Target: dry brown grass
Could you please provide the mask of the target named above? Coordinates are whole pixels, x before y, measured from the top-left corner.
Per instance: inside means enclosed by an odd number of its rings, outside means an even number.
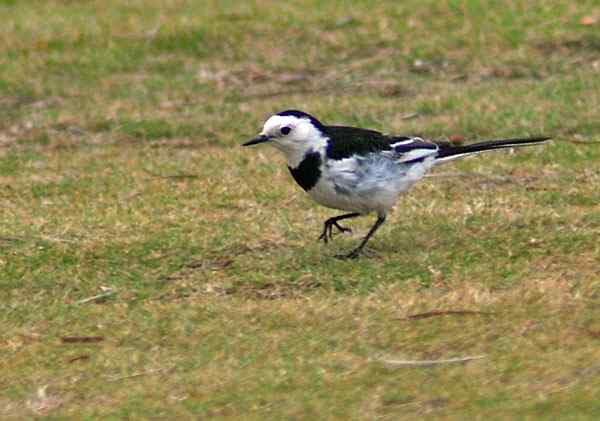
[[[600,183],[597,112],[599,100],[597,25],[580,23],[597,14],[595,2],[506,2],[483,9],[477,2],[354,2],[351,8],[332,2],[222,4],[218,2],[51,2],[6,2],[0,6],[9,18],[0,28],[0,281],[0,418],[297,418],[301,419],[536,418],[597,419],[600,264]],[[269,149],[248,150],[238,147],[270,113],[291,107],[308,110],[329,123],[365,126],[397,133],[470,140],[544,133],[556,138],[544,148],[480,157],[442,168],[408,194],[370,245],[368,256],[356,262],[339,262],[331,256],[350,248],[372,222],[366,217],[353,223],[354,236],[339,236],[327,247],[315,242],[320,226],[332,212],[314,205],[293,186],[281,157]],[[381,360],[441,360],[477,355],[486,357],[466,364],[389,369]]]

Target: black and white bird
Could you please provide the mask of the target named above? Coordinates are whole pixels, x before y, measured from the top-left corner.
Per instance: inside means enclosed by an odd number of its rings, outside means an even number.
[[[270,117],[257,137],[243,144],[247,146],[263,143],[269,143],[282,152],[287,160],[287,164],[293,178],[317,203],[327,207],[349,212],[326,220],[320,239],[326,243],[332,236],[334,227],[341,232],[352,232],[337,222],[373,212],[377,213],[377,220],[356,248],[346,255],[339,257],[354,258],[359,256],[365,245],[386,219],[387,214],[395,204],[400,194],[405,192],[425,176],[426,172],[438,164],[486,151],[539,144],[550,138],[544,137],[521,138],[486,141],[463,146],[439,144],[416,137],[386,135],[374,130],[341,126],[326,126],[309,114],[296,110],[286,110]]]

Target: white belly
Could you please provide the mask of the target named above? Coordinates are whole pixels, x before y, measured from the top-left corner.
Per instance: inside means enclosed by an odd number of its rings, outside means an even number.
[[[327,207],[346,211],[363,213],[376,212],[380,214],[386,214],[395,204],[399,195],[409,189],[425,175],[426,171],[433,166],[434,158],[430,157],[421,162],[412,164],[401,164],[388,160],[365,162],[359,162],[350,159],[341,161],[329,162],[322,166],[322,175],[318,182],[308,193],[317,203]]]

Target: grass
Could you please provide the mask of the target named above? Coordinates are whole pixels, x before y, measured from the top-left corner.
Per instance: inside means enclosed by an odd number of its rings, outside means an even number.
[[[598,104],[600,97],[598,24],[583,25],[582,17],[600,18],[598,3],[501,1],[492,7],[476,1],[304,2],[72,2],[2,1],[0,11],[7,19],[0,27],[0,342],[0,417],[76,418],[322,418],[357,419],[440,418],[597,419],[599,395],[600,192]],[[309,111],[328,123],[351,124],[442,139],[455,134],[471,140],[545,133],[556,139],[544,148],[485,155],[436,170],[455,176],[429,178],[400,200],[397,210],[370,244],[368,257],[345,263],[331,257],[351,248],[372,222],[371,217],[353,222],[354,236],[339,236],[327,247],[316,242],[323,220],[336,213],[314,205],[291,181],[281,157],[269,148],[243,149],[238,144],[255,135],[268,114],[291,107]],[[481,354],[487,358],[462,365],[389,369],[384,359],[443,359]],[[486,313],[407,319],[410,314],[448,310],[472,310]],[[66,336],[100,336],[101,342],[65,343]],[[77,304],[108,289],[115,293],[97,301]]]

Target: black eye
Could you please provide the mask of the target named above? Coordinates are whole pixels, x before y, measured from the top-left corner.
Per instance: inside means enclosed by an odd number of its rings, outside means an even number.
[[[290,133],[291,132],[291,128],[287,126],[285,126],[280,129],[282,135],[286,135]]]

